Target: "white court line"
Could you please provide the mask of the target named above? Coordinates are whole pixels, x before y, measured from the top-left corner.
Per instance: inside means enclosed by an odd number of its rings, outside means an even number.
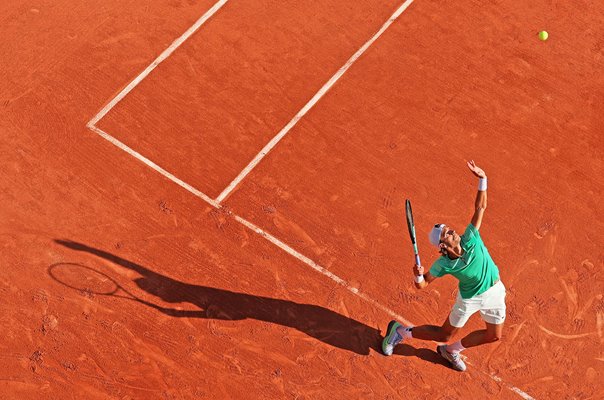
[[[409,321],[392,310],[382,305],[364,294],[344,280],[297,251],[275,237],[266,232],[252,223],[229,211],[230,216],[240,223],[261,236],[294,257],[318,272],[324,275],[363,299],[397,319],[403,322],[407,325],[412,325]],[[223,209],[224,207],[208,196],[189,184],[183,181],[115,138],[97,127],[88,127],[93,131],[114,145],[132,156],[170,180],[217,209]]]
[[[236,187],[255,167],[297,123],[325,94],[340,78],[350,67],[384,32],[411,4],[414,0],[407,0],[401,5],[383,25],[379,31],[371,38],[355,53],[350,58],[336,73],[333,77],[326,82],[321,88],[311,99],[293,118],[255,157],[227,187],[223,191],[215,200],[221,204],[226,198]]]
[[[220,0],[204,14],[186,31],[178,38],[165,50],[142,72],[132,81],[116,96],[98,113],[88,122],[87,126],[91,129],[119,102],[157,67],[162,62],[167,58],[202,25],[222,7],[229,0]]]
[[[477,368],[478,371],[488,376],[494,380],[495,381],[502,384],[508,388],[508,389],[517,394],[521,397],[526,400],[537,400],[525,392],[518,388],[513,386],[506,383],[499,377],[493,374],[488,374],[488,373]],[[466,360],[467,364],[472,365],[474,365],[473,364],[467,361],[467,358]]]
[[[318,272],[324,275],[376,307],[387,313],[396,319],[403,322],[407,325],[411,325],[410,321],[364,294],[344,280],[297,251],[275,237],[266,232],[252,223],[229,211],[230,216],[240,223],[261,236],[294,257]],[[223,209],[224,207],[208,196],[189,184],[181,180],[158,165],[126,145],[120,141],[97,127],[88,127],[93,131],[114,145],[132,156],[170,180],[217,209]]]
[[[208,196],[175,176],[123,143],[95,126],[89,126],[90,129],[114,145],[132,156],[145,164],[154,170],[158,172],[173,182],[182,187],[197,197],[205,201],[216,208],[220,208],[220,205]]]
[[[286,244],[263,230],[250,222],[234,214],[232,214],[235,219],[242,224],[271,242],[286,252],[309,266],[318,272],[326,276],[368,302],[387,313],[391,316],[407,325],[412,325],[410,321],[374,300],[364,294],[344,280],[318,264],[309,258],[303,255]]]
[[[233,189],[299,120],[333,85],[346,71],[366,50],[402,13],[414,0],[408,0],[404,2],[375,35],[349,59],[347,63],[336,73],[278,135],[266,146],[247,168],[247,172],[241,174],[215,200],[183,181],[104,131],[95,126],[106,114],[177,48],[186,40],[208,19],[229,0],[220,0],[209,10],[190,28],[176,40],[162,54],[115,97],[93,118],[87,123],[87,127],[103,138],[194,195],[217,209],[223,208],[220,202],[226,198]],[[230,213],[237,221],[313,269],[344,287],[355,295],[407,325],[413,325],[410,321],[364,294],[344,280],[250,222],[234,214]],[[536,400],[518,388],[505,383],[498,376],[479,370],[483,374],[502,384],[526,400]]]

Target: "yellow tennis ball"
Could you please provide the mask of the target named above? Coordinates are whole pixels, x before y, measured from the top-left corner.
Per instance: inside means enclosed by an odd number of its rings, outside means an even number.
[[[545,41],[548,39],[548,35],[549,36],[547,31],[540,31],[538,35],[540,40]]]

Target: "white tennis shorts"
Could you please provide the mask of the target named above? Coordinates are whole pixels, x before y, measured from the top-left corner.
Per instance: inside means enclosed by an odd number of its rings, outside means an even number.
[[[493,324],[500,324],[504,322],[506,315],[506,305],[505,303],[506,289],[502,282],[500,280],[485,292],[468,299],[463,299],[458,292],[457,299],[450,314],[449,319],[450,324],[455,327],[460,328],[464,326],[472,314],[479,311],[483,320],[488,323]]]

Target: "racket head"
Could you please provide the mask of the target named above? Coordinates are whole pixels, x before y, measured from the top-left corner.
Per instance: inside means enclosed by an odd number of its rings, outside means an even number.
[[[119,290],[120,286],[116,281],[104,273],[90,267],[76,263],[56,263],[48,267],[48,274],[56,281],[67,287],[75,290],[83,294],[91,294],[108,296],[113,295]]]
[[[406,215],[407,225],[409,232],[410,238],[413,244],[417,243],[416,242],[416,237],[414,224],[412,210],[411,203],[409,199],[406,199],[405,207],[406,209]]]

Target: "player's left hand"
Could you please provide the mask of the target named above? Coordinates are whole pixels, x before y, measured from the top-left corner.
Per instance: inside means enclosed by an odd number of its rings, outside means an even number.
[[[467,162],[467,165],[470,170],[476,177],[481,178],[486,178],[486,175],[484,171],[475,164],[474,160],[471,160]]]

